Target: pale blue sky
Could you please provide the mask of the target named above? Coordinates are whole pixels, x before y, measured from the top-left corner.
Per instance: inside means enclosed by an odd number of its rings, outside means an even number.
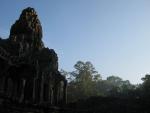
[[[150,10],[150,0],[0,0],[0,36],[6,38],[9,34],[10,27],[15,21],[20,16],[21,10],[29,6],[35,8],[38,13],[40,19],[42,24],[44,37],[43,38],[45,45],[49,47],[54,49],[58,53],[59,61],[59,68],[63,68],[67,71],[73,71],[73,66],[78,60],[87,61],[91,61],[95,67],[104,79],[108,76],[113,75],[120,76],[121,78],[130,80],[133,83],[138,83],[142,81],[140,80],[145,74],[150,73]]]

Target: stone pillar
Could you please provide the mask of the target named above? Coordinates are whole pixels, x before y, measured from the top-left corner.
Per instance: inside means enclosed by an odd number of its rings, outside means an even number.
[[[51,91],[50,80],[48,83],[48,99],[47,97],[48,102],[50,102],[51,104],[50,99],[50,95]]]
[[[53,93],[53,89],[51,85],[50,86],[50,93],[49,95],[50,101],[51,106],[53,103],[54,98]]]
[[[25,84],[24,94],[24,98],[26,102],[32,102],[33,97],[32,99],[33,91],[33,78],[29,78],[29,80],[28,78]]]
[[[40,78],[36,78],[35,83],[35,89],[34,90],[35,94],[34,97],[35,95],[35,99],[34,102],[36,103],[40,102],[40,96],[41,86],[41,82]]]
[[[1,80],[2,78],[1,87],[1,92],[4,93],[5,81],[6,77],[2,77]]]
[[[14,100],[18,99],[17,98],[17,95],[18,91],[17,90],[18,84],[16,83],[20,81],[17,80],[13,80],[12,85],[12,91],[11,96],[13,99]]]
[[[24,93],[26,80],[24,79],[23,79],[20,84],[21,85],[20,88],[21,88],[20,91],[20,95],[19,102],[22,103],[24,99]]]
[[[59,82],[57,88],[58,88],[57,95],[57,101],[59,102],[61,99],[61,82]]]
[[[24,95],[23,96],[24,85],[24,81],[25,80],[21,79],[18,81],[17,88],[17,100],[20,102],[22,102],[23,99],[22,99]]]
[[[39,69],[40,71],[38,60],[36,60],[35,63],[36,67],[35,65],[36,69],[36,76],[34,80],[34,89],[33,94],[34,102],[37,103],[40,101],[40,86],[41,88],[40,83],[41,85],[40,80],[40,73]]]
[[[54,98],[54,105],[57,105],[58,103],[58,85],[59,84],[55,85],[53,94]]]
[[[15,91],[13,91],[13,86],[15,88],[14,84],[13,83],[11,78],[8,78],[7,82],[7,86],[6,93],[8,97],[11,97],[12,95]]]
[[[44,75],[42,74],[40,86],[40,103],[44,102],[43,101],[43,93],[44,89],[43,91],[44,87]]]
[[[30,92],[31,90],[30,95],[30,102],[34,102],[33,96],[34,94],[33,95],[34,89],[34,78],[31,78],[30,85],[31,86],[30,89],[31,87]]]
[[[46,83],[44,83],[44,87],[43,90],[44,88],[43,94],[44,92],[43,96],[44,102],[49,102],[49,85]]]
[[[1,77],[0,80],[0,94],[2,92],[3,88],[3,77]]]
[[[66,105],[67,101],[67,80],[64,80],[63,93],[63,101]]]
[[[33,94],[32,92],[33,96],[32,94],[33,102],[35,102],[36,96],[36,78],[34,78],[33,81]]]
[[[8,95],[7,94],[8,84],[8,77],[6,77],[4,81],[4,94]]]

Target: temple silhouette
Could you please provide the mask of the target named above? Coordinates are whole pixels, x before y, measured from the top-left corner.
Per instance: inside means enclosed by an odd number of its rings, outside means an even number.
[[[14,102],[29,104],[27,103],[34,104],[42,104],[53,105],[57,106],[59,104],[64,104],[67,102],[66,97],[67,81],[65,77],[58,71],[58,59],[57,55],[53,49],[50,49],[45,47],[43,42],[42,41],[42,27],[39,19],[38,18],[37,14],[33,8],[27,7],[29,8],[24,9],[21,14],[18,20],[11,26],[9,38],[8,39],[4,39],[0,38],[0,96],[6,98],[2,98],[1,104],[7,100],[16,101]]]

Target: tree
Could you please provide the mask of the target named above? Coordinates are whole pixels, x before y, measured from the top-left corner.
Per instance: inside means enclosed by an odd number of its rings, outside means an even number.
[[[68,82],[72,81],[73,78],[70,76],[69,72],[66,71],[62,69],[61,68],[60,73],[64,76],[65,76],[68,81]]]
[[[144,76],[141,80],[143,81],[142,88],[144,95],[145,96],[150,96],[150,75],[148,74],[146,74],[145,77]]]
[[[74,66],[74,67],[76,70],[71,73],[75,78],[76,81],[80,81],[91,80],[89,81],[101,79],[100,73],[99,75],[98,73],[95,69],[92,63],[88,61],[84,63],[83,61],[78,61]]]
[[[115,86],[120,87],[122,85],[122,81],[123,81],[120,77],[114,76],[109,76],[108,78],[107,76],[107,81],[108,81],[114,85]]]
[[[123,80],[122,78],[115,76],[111,76],[107,77],[107,80],[111,85],[110,95],[117,96],[127,97],[127,96],[131,95],[131,93],[134,89],[135,91],[135,86],[131,84],[129,80]]]
[[[133,92],[135,92],[135,85],[132,85],[129,80],[124,80],[126,81],[122,81],[122,86],[120,88],[121,92],[121,96],[123,97],[127,97],[126,98],[133,95]]]
[[[76,98],[80,99],[81,98],[86,98],[90,96],[94,95],[95,92],[94,91],[95,83],[93,83],[101,79],[101,77],[95,69],[92,63],[88,61],[87,62],[79,61],[74,65],[75,71],[71,72],[71,74],[74,78],[74,80],[70,83],[73,85],[74,85],[74,93],[76,94]],[[73,87],[69,86],[72,88],[73,88]]]

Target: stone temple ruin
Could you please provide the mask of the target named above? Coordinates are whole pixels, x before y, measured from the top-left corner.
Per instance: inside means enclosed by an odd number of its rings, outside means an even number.
[[[8,39],[1,39],[0,37],[0,95],[2,95],[12,100],[16,101],[20,103],[33,103],[37,104],[46,103],[52,105],[57,105],[60,103],[66,103],[66,93],[67,81],[64,76],[62,76],[58,70],[58,59],[57,55],[53,49],[45,48],[43,43],[42,40],[42,27],[38,18],[37,14],[33,8],[27,7],[29,8],[24,9],[21,14],[19,18],[11,27],[10,34]]]

